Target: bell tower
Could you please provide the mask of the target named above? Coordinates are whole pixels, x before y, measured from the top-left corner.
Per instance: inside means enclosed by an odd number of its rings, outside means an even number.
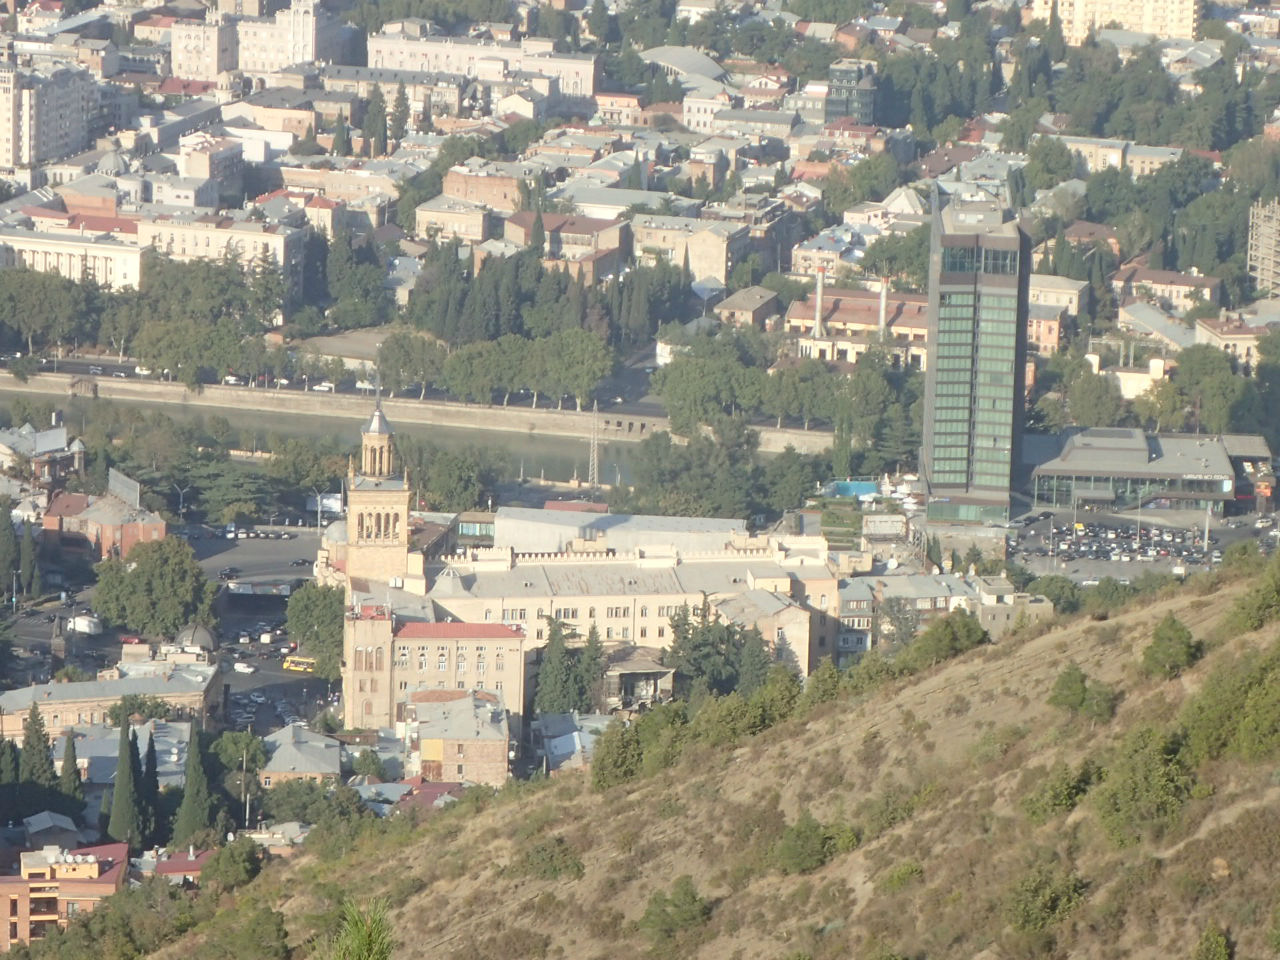
[[[397,466],[392,429],[379,403],[362,431],[359,469],[351,463],[348,478],[347,550],[347,577],[383,582],[399,587],[414,589],[422,575],[421,570],[411,570],[409,513],[410,491],[406,473],[396,474]]]

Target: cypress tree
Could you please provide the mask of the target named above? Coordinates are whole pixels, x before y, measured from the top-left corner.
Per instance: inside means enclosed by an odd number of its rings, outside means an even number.
[[[547,620],[549,630],[548,641],[543,660],[537,675],[537,692],[535,698],[535,708],[540,713],[559,713],[568,712],[576,707],[578,702],[577,679],[574,662],[565,644],[564,625],[550,616]]]
[[[198,733],[193,732],[185,766],[183,799],[175,817],[171,845],[178,846],[187,844],[193,836],[211,827],[213,820],[213,801],[203,760]]]
[[[410,112],[410,108],[404,83],[399,82],[389,120],[389,130],[391,138],[398,141],[404,138],[407,131]]]
[[[606,666],[605,658],[597,626],[593,623],[589,631],[586,645],[580,653],[576,664],[577,680],[576,684],[581,698],[577,708],[582,711],[590,711],[596,708],[600,690],[600,685]]]
[[[0,523],[0,587],[7,596],[12,587],[12,576],[18,565],[19,559],[19,544],[12,523]],[[0,516],[9,517],[13,504],[11,498],[4,496],[0,498]]]
[[[111,811],[106,834],[115,841],[128,843],[131,849],[138,849],[143,841],[141,817],[138,801],[135,773],[138,764],[136,740],[132,735],[130,725],[127,720],[121,724],[116,775],[114,783]]]
[[[84,799],[83,787],[78,769],[78,763],[75,746],[75,736],[68,731],[62,761],[62,769],[59,775],[59,791],[72,800],[83,803]]]
[[[7,738],[0,738],[0,785],[9,784],[16,784],[18,780],[18,752],[15,744]]]
[[[154,730],[149,738],[141,784],[140,797],[143,807],[148,840],[153,844],[161,839],[158,835],[160,831],[160,804],[157,763]]]
[[[23,742],[18,769],[18,781],[24,784],[34,784],[48,789],[56,786],[57,778],[50,752],[50,743],[43,719],[34,702],[23,725]],[[6,526],[0,522],[0,527]]]
[[[340,114],[337,119],[337,127],[332,143],[331,154],[338,156],[350,156],[352,147],[345,117]]]
[[[32,594],[33,579],[36,565],[35,550],[35,544],[31,524],[24,522],[22,535],[19,546],[19,582],[23,593],[28,595]]]

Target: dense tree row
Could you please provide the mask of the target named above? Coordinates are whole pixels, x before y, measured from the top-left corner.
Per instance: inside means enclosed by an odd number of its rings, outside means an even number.
[[[755,460],[758,434],[743,427],[740,421],[726,418],[718,422],[714,436],[695,435],[685,443],[677,443],[668,433],[658,433],[639,443],[633,465],[632,488],[615,491],[610,501],[611,508],[619,512],[749,519],[758,515],[777,516],[787,509],[802,506],[806,498],[814,493],[816,483],[831,476],[831,463],[826,455],[803,455],[789,449],[760,463]]]
[[[562,271],[544,269],[536,242],[531,249],[504,259],[487,262],[477,271],[458,258],[457,243],[444,244],[428,255],[405,319],[448,345],[460,345],[516,333],[534,340],[565,329],[586,329],[622,349],[649,342],[660,323],[686,318],[689,310],[689,279],[682,269],[662,263],[652,268],[635,268],[622,277],[590,287]]]

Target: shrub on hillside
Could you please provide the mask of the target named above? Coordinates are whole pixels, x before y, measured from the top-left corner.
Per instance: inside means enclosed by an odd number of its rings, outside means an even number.
[[[1036,788],[1022,799],[1022,808],[1032,822],[1040,824],[1059,814],[1071,811],[1098,779],[1101,771],[1090,760],[1085,760],[1077,770],[1065,763],[1059,762],[1041,778]]]
[[[1144,650],[1142,661],[1144,671],[1150,675],[1166,679],[1174,678],[1200,658],[1202,652],[1199,645],[1193,638],[1188,628],[1170,613],[1166,615],[1153,632],[1152,641]]]
[[[1275,556],[1265,567],[1250,590],[1237,600],[1224,626],[1228,634],[1248,632],[1258,629],[1280,616],[1280,556]]]
[[[940,619],[934,621],[912,641],[907,646],[897,658],[900,669],[913,673],[932,666],[989,642],[989,636],[974,617],[966,611],[957,610]]]
[[[553,880],[562,878],[579,879],[584,875],[584,866],[573,849],[563,837],[550,837],[531,845],[522,852],[515,865],[516,871],[520,874],[538,879]]]
[[[597,741],[592,760],[592,783],[597,790],[604,790],[632,780],[639,774],[644,757],[638,730],[635,725],[629,725],[618,719],[614,719]]]
[[[1105,780],[1092,792],[1103,829],[1118,847],[1138,842],[1145,836],[1159,836],[1174,822],[1187,798],[1194,780],[1180,759],[1173,739],[1149,727],[1135,729],[1126,737],[1114,762],[1108,765]]]
[[[679,936],[704,925],[710,917],[711,907],[699,894],[690,876],[685,875],[678,878],[673,885],[670,895],[656,890],[652,895],[639,925],[649,936],[656,946],[668,945]]]
[[[1232,960],[1234,953],[1232,946],[1226,934],[1217,923],[1211,922],[1204,931],[1198,943],[1192,956],[1192,960]]]
[[[1041,862],[1032,867],[1014,886],[1006,898],[1006,916],[1015,930],[1025,933],[1045,931],[1065,918],[1083,899],[1086,885],[1082,878],[1061,866],[1046,862]]]
[[[807,873],[819,868],[828,862],[835,852],[834,838],[830,832],[806,810],[802,813],[794,824],[786,828],[772,850],[771,861],[776,868],[787,874]]]
[[[1072,662],[1058,676],[1047,702],[1051,705],[1074,714],[1079,714],[1096,721],[1108,721],[1114,716],[1118,695],[1112,688],[1098,681],[1092,681],[1076,663]]]

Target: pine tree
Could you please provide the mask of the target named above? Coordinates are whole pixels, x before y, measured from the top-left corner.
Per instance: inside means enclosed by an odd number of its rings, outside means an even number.
[[[80,803],[84,801],[83,786],[80,777],[76,752],[74,735],[68,731],[62,761],[62,767],[59,777],[59,791],[69,798]]]
[[[50,743],[43,719],[36,705],[33,702],[23,728],[23,741],[18,770],[18,779],[20,783],[52,788],[58,783],[50,751]],[[1,522],[0,526],[7,526]]]
[[[583,712],[589,712],[601,707],[602,696],[601,683],[607,665],[597,626],[593,623],[589,631],[585,647],[580,652],[576,663],[577,677],[576,685],[582,695],[577,708]]]
[[[184,846],[197,834],[210,828],[214,818],[214,806],[197,733],[193,733],[185,767],[183,798],[175,818],[171,844],[176,847]]]
[[[399,82],[389,121],[389,132],[392,139],[398,141],[404,138],[408,128],[410,109],[407,93],[404,83]]]
[[[116,774],[114,783],[110,817],[107,829],[108,836],[117,842],[127,843],[131,849],[139,849],[143,841],[143,835],[135,775],[135,770],[138,766],[136,739],[132,735],[130,725],[127,720],[121,724]]]
[[[540,713],[566,713],[574,709],[579,701],[576,672],[572,656],[566,648],[564,626],[562,622],[549,617],[547,621],[549,634],[542,663],[537,673],[537,692],[535,698],[535,709]]]
[[[24,522],[22,535],[19,548],[19,580],[22,591],[27,595],[31,595],[36,564],[35,542],[30,523]]]
[[[347,156],[351,154],[352,146],[344,115],[339,114],[336,128],[331,149],[331,153],[336,156]]]
[[[139,795],[145,818],[146,837],[150,843],[154,844],[160,841],[160,793],[158,779],[158,766],[154,732],[154,728],[148,742]]]

